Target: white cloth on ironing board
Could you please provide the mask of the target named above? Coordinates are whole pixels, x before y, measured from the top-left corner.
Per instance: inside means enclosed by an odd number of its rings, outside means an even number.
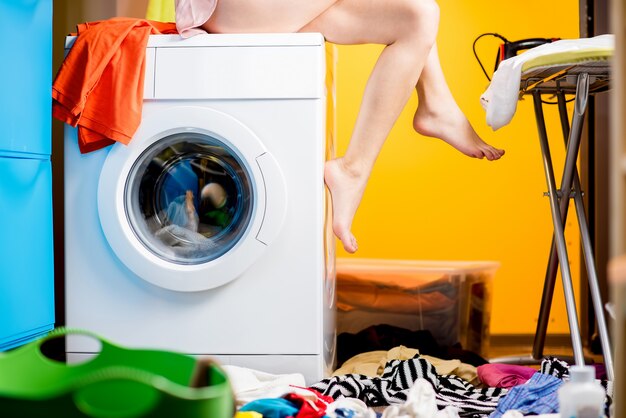
[[[528,50],[514,57],[502,61],[494,73],[490,84],[487,89],[480,97],[481,103],[486,112],[486,118],[487,124],[496,130],[508,124],[512,119],[516,110],[523,66],[528,60],[557,53],[580,51],[587,49],[604,48],[614,48],[614,35],[600,35],[592,38],[571,39],[561,40],[539,46]]]

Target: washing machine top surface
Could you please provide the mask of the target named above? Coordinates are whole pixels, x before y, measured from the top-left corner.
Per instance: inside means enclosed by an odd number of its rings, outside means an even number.
[[[324,44],[325,41],[321,33],[239,33],[235,34],[203,34],[184,39],[179,35],[150,35],[147,48],[167,47],[207,47],[218,46],[241,47],[295,46],[318,46]],[[67,49],[71,48],[77,36],[67,36],[65,47]]]
[[[241,99],[313,99],[324,97],[324,80],[326,72],[324,37],[319,33],[262,33],[258,34],[204,34],[185,39],[177,35],[151,35],[146,49],[145,60],[144,99],[188,100]],[[77,37],[66,37],[66,51],[71,48]]]

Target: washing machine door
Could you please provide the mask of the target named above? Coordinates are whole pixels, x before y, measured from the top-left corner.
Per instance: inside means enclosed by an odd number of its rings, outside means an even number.
[[[231,116],[208,108],[179,106],[155,112],[146,117],[129,145],[114,144],[104,164],[99,181],[98,200],[99,217],[106,239],[119,259],[140,278],[160,287],[177,291],[199,291],[217,287],[235,279],[254,263],[281,230],[286,210],[286,191],[284,179],[276,161],[253,132]]]

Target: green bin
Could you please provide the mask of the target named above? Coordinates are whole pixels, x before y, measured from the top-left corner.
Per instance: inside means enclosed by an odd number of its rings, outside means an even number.
[[[4,418],[62,418],[85,417],[110,418],[152,417],[167,418],[232,418],[235,412],[234,399],[226,373],[214,362],[168,351],[129,349],[118,346],[90,332],[79,330],[57,329],[42,338],[12,351],[0,354],[0,415]],[[44,342],[68,335],[85,335],[97,339],[101,345],[101,352],[86,362],[74,365],[62,363],[48,358],[40,351]]]

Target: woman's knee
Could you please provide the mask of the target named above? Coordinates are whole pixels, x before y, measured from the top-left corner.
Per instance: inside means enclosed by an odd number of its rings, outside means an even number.
[[[436,0],[399,0],[402,4],[403,12],[408,24],[406,27],[407,33],[406,35],[417,39],[421,42],[432,44],[435,42],[438,28],[440,11]]]

